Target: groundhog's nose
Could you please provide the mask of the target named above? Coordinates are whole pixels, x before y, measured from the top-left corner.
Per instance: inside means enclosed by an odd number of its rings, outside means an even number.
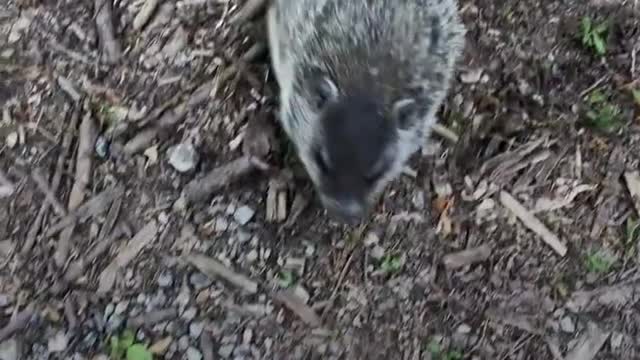
[[[335,200],[323,199],[323,203],[330,217],[337,221],[352,225],[360,223],[366,212],[366,206],[360,201],[353,199]]]

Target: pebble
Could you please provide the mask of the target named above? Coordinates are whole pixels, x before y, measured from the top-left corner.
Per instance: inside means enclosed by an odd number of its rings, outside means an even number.
[[[474,69],[476,70],[471,70],[462,74],[460,77],[461,82],[465,84],[471,84],[479,82],[481,79],[483,74],[483,70],[481,69]]]
[[[61,330],[48,340],[48,349],[49,353],[57,353],[66,350],[69,342],[68,335],[63,331]]]
[[[188,321],[190,321],[194,319],[197,313],[197,309],[195,307],[191,307],[191,308],[185,310],[183,314],[182,313],[182,318]]]
[[[157,281],[159,286],[163,288],[171,286],[173,283],[173,276],[172,274],[167,272],[168,273],[163,273],[158,277]]]
[[[192,338],[199,338],[203,330],[204,326],[202,322],[192,322],[189,326],[189,333]]]
[[[250,344],[251,344],[253,337],[253,330],[250,328],[246,328],[244,332],[243,333],[243,344],[247,345]]]
[[[560,320],[560,326],[561,330],[567,333],[574,333],[575,331],[575,325],[573,321],[570,316],[566,316]]]
[[[218,353],[222,358],[230,358],[234,350],[235,346],[231,344],[226,344],[228,345],[224,345],[219,348]]]
[[[129,303],[128,301],[122,301],[116,305],[114,312],[115,315],[121,315],[127,310]]]
[[[180,338],[178,341],[178,349],[181,351],[185,351],[190,345],[190,341],[187,335],[184,336],[180,337]]]
[[[18,141],[18,133],[16,132],[12,132],[8,134],[6,138],[6,144],[8,148],[12,149],[17,145]]]
[[[255,214],[255,210],[247,206],[243,206],[239,208],[234,212],[234,218],[237,223],[243,226],[249,223],[254,216]]]
[[[462,324],[457,328],[457,332],[461,334],[468,334],[470,333],[472,329],[471,328],[468,324]]]
[[[187,172],[195,168],[199,160],[199,156],[192,144],[186,143],[187,144],[179,144],[169,149],[169,164],[175,169],[180,172]]]
[[[385,254],[385,249],[382,247],[378,245],[375,245],[371,251],[371,255],[373,259],[378,260],[383,258]]]
[[[250,264],[254,263],[257,259],[258,259],[259,255],[258,251],[256,249],[252,249],[247,255],[246,257],[246,261]]]
[[[201,290],[202,289],[210,286],[212,282],[207,276],[200,272],[196,272],[191,275],[189,280],[190,280],[191,285],[197,290]]]
[[[10,299],[8,295],[4,294],[0,294],[0,307],[5,307],[9,305],[10,303]]]
[[[11,339],[7,340],[0,343],[0,359],[5,360],[19,360],[18,351],[18,344],[14,337]]]
[[[188,360],[201,360],[202,358],[203,357],[201,352],[195,348],[193,347],[189,347],[186,352],[186,356]]]
[[[379,243],[380,239],[378,235],[374,232],[370,232],[365,236],[364,241],[365,248],[366,247],[370,247]]]
[[[425,195],[423,191],[417,191],[413,194],[412,199],[412,203],[417,210],[423,210],[425,207]]]

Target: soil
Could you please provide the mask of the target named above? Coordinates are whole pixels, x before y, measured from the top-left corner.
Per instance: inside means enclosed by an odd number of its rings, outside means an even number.
[[[123,339],[127,331],[157,359],[640,359],[640,296],[640,256],[637,176],[640,146],[640,3],[614,0],[566,1],[461,1],[460,10],[468,31],[464,59],[460,62],[449,98],[439,114],[440,124],[456,134],[453,139],[433,134],[425,148],[412,159],[405,174],[391,184],[371,220],[355,228],[332,223],[318,204],[311,187],[276,123],[277,86],[270,71],[261,16],[232,22],[244,2],[207,0],[86,2],[10,0],[0,13],[0,359],[113,359],[113,339]],[[584,19],[592,19],[591,31],[584,30]],[[606,31],[593,35],[602,22]]]

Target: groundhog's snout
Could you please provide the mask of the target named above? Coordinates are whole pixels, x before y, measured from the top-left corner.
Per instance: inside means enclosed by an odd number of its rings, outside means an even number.
[[[351,225],[355,225],[362,221],[367,212],[368,208],[366,202],[355,197],[342,197],[338,199],[325,196],[321,196],[321,201],[327,212],[330,217],[337,221]]]

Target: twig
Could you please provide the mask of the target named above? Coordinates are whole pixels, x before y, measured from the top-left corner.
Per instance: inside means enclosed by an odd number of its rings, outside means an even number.
[[[16,314],[9,322],[4,328],[0,329],[0,342],[4,341],[15,333],[24,329],[25,329],[35,314],[33,307],[33,305],[30,305],[22,311]]]
[[[114,29],[112,19],[112,2],[109,0],[95,0],[94,5],[96,28],[97,29],[101,44],[103,56],[107,63],[112,64],[118,61],[121,56],[121,48],[114,35]]]
[[[542,238],[542,240],[546,243],[561,256],[566,256],[567,249],[565,245],[561,243],[557,236],[550,231],[546,226],[533,215],[509,193],[503,190],[500,194],[500,202],[515,215],[527,227]]]
[[[90,182],[92,171],[92,158],[94,146],[97,136],[97,131],[95,123],[90,112],[87,111],[80,125],[75,171],[75,181],[71,189],[69,197],[69,202],[68,206],[71,211],[75,209],[83,202],[86,187]]]
[[[604,76],[600,78],[590,86],[586,89],[580,93],[579,97],[582,98],[595,89],[606,80],[607,80],[609,76],[608,75],[604,75]]]
[[[201,272],[209,277],[216,278],[222,278],[235,286],[251,294],[255,294],[258,289],[258,284],[254,281],[243,275],[234,271],[215,259],[210,258],[203,255],[195,254],[186,256],[186,260],[201,271]]]
[[[45,196],[48,204],[50,204],[54,209],[58,216],[66,216],[67,212],[64,206],[60,202],[55,195],[53,191],[47,183],[43,176],[39,168],[34,168],[32,171],[32,177],[39,189]]]
[[[259,164],[253,161],[251,157],[244,156],[231,162],[214,169],[203,177],[194,179],[186,185],[183,191],[185,198],[188,202],[205,201],[210,195],[242,177],[247,175],[251,172],[256,169]]]
[[[243,7],[231,18],[230,23],[233,24],[237,24],[244,23],[252,19],[261,13],[267,6],[270,0],[247,0],[243,5]]]
[[[178,315],[176,308],[167,308],[153,311],[134,317],[128,320],[127,325],[131,327],[136,328],[144,326],[152,326],[158,323],[175,319]]]
[[[71,119],[68,127],[62,141],[62,150],[57,160],[55,170],[51,181],[50,188],[53,193],[57,192],[59,187],[64,169],[65,162],[71,150],[71,145],[80,116],[80,106],[76,105],[76,107],[71,115]],[[49,208],[49,204],[47,201],[40,209],[28,232],[21,252],[25,255],[30,251],[35,243],[36,239]]]
[[[321,316],[323,320],[328,314],[333,305],[338,294],[339,289],[341,288],[345,278],[349,270],[355,254],[356,252],[354,247],[351,252],[340,273],[339,278],[337,282],[332,291],[332,293],[325,308],[324,308]]]
[[[319,327],[322,323],[322,321],[315,311],[306,304],[296,295],[290,290],[284,290],[276,292],[272,295],[274,300],[283,304],[297,315],[301,319],[310,326],[315,327]]]
[[[451,130],[444,126],[436,123],[431,126],[433,132],[455,144],[459,141],[459,136]]]
[[[117,185],[107,189],[91,199],[87,201],[58,222],[50,226],[45,235],[49,237],[56,234],[76,221],[83,222],[92,217],[100,214],[105,211],[109,204],[117,197],[121,196],[124,191],[122,186]]]

